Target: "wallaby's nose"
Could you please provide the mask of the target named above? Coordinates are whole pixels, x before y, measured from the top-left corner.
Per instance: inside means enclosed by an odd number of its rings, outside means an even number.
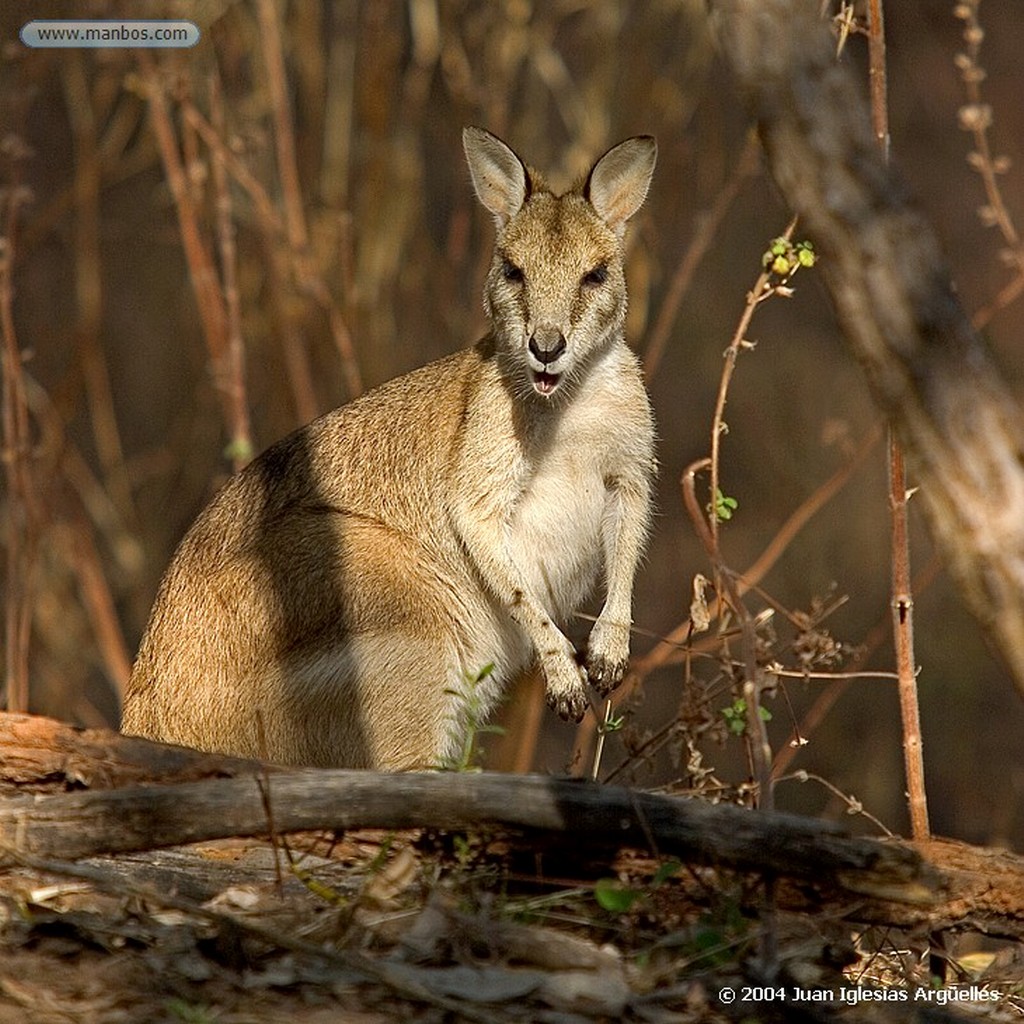
[[[546,366],[557,361],[566,349],[566,341],[561,332],[553,329],[546,330],[541,328],[532,335],[529,342],[529,351],[539,362]]]

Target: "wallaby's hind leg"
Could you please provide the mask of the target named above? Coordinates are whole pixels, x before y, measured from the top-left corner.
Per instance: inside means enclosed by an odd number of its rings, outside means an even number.
[[[452,644],[443,639],[404,632],[355,635],[334,651],[318,651],[308,658],[297,655],[280,665],[275,679],[267,680],[262,692],[277,695],[264,714],[266,754],[272,760],[284,759],[309,765],[336,766],[342,753],[347,767],[404,770],[436,768],[450,748],[456,745],[458,724],[453,715],[453,697],[446,691],[457,686],[458,660]]]
[[[279,742],[267,744],[272,758],[277,745],[292,763],[399,769],[434,768],[453,741],[452,696],[447,691],[460,685],[461,665],[456,622],[444,602],[452,600],[442,577],[415,539],[372,521],[341,515],[328,517],[321,524],[321,546],[326,555],[311,573],[317,587],[287,595],[296,637],[307,641],[280,653],[264,691],[278,696],[273,728]],[[288,580],[287,564],[279,570],[279,579]]]

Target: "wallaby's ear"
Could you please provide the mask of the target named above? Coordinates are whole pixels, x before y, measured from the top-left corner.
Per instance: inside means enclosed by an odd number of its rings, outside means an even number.
[[[626,222],[638,211],[646,196],[657,159],[657,144],[653,137],[644,135],[628,139],[612,148],[596,162],[587,180],[584,193],[600,217],[618,234],[623,234]]]
[[[502,227],[519,211],[529,194],[529,177],[525,166],[512,149],[491,133],[479,127],[470,126],[463,129],[463,144],[475,191],[482,204],[493,214],[498,225]]]

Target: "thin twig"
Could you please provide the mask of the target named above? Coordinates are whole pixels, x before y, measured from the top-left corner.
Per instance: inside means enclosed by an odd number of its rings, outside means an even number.
[[[768,666],[765,671],[771,675],[786,678],[827,681],[866,679],[871,679],[895,681],[899,679],[898,673],[885,671],[862,671],[828,672],[792,669],[792,670],[774,666]]]
[[[283,283],[284,271],[277,272],[277,266],[284,263],[269,242],[279,238],[285,243],[290,276],[327,316],[329,328],[340,356],[350,397],[356,397],[363,388],[350,332],[342,314],[329,289],[306,251],[292,248],[291,234],[264,187],[225,143],[218,132],[194,105],[186,103],[181,110],[185,122],[193,127],[214,154],[218,156],[235,181],[251,199],[254,211],[268,240],[268,251],[273,253],[277,284]],[[318,411],[312,385],[312,376],[302,342],[294,325],[289,323],[283,330],[283,349],[300,418],[305,421],[314,418]]]
[[[754,314],[760,304],[776,292],[771,285],[772,275],[771,267],[766,267],[758,277],[747,297],[747,301],[739,322],[725,354],[725,362],[720,380],[712,422],[711,437],[710,478],[710,503],[708,518],[717,559],[719,526],[718,507],[720,438],[725,429],[724,412],[731,379],[739,353],[748,345],[747,331]],[[797,222],[794,217],[781,236],[790,241]]]
[[[23,373],[28,410],[39,435],[36,450],[40,457],[50,456],[37,471],[37,479],[58,482],[48,493],[50,509],[55,508],[57,496],[68,503],[59,520],[51,510],[47,523],[55,534],[54,542],[66,551],[65,559],[77,580],[82,605],[88,615],[98,650],[112,687],[120,696],[130,672],[131,658],[116,607],[116,600],[95,539],[97,533],[103,537],[120,571],[130,575],[138,557],[137,540],[126,527],[108,489],[93,473],[82,454],[68,435],[66,421],[45,389],[28,373]],[[106,725],[101,715],[97,720]]]
[[[294,132],[288,96],[287,81],[277,5],[273,0],[258,0],[257,11],[273,121],[278,173],[280,179],[286,226],[290,247],[297,252],[305,251],[309,243],[296,156]]]
[[[735,579],[724,563],[718,544],[716,491],[712,490],[711,526],[707,523],[701,513],[696,495],[695,474],[708,465],[714,470],[715,456],[710,459],[694,463],[685,470],[681,482],[685,507],[714,567],[717,587],[724,585],[729,602],[740,623],[744,667],[743,696],[746,707],[746,735],[756,788],[757,807],[769,811],[774,810],[774,792],[771,772],[772,754],[765,721],[762,717],[760,697],[763,679],[757,656],[755,623],[740,594]],[[776,909],[776,884],[774,875],[766,872],[763,879],[764,901],[761,911],[762,932],[760,936],[761,969],[768,978],[777,970],[778,943]],[[735,350],[737,353],[745,334],[746,327],[741,318],[741,327],[737,330]],[[723,382],[731,371],[735,355],[723,372]],[[725,403],[723,397],[716,409],[716,417],[720,415]],[[751,316],[755,303],[748,301],[748,310]],[[722,386],[719,398],[725,393]],[[767,279],[761,287],[767,287]]]
[[[214,379],[220,383],[228,352],[228,320],[212,255],[201,231],[198,216],[181,156],[159,70],[152,56],[144,50],[139,50],[138,58],[144,73],[147,98],[150,106],[151,120],[169,186],[175,203],[183,249],[197,303]],[[232,432],[232,411],[229,396],[223,388],[218,387],[224,425],[230,437]]]
[[[4,665],[7,709],[12,712],[27,712],[29,705],[29,653],[32,617],[32,580],[38,537],[39,512],[33,479],[31,430],[21,351],[17,340],[13,312],[13,270],[16,251],[15,236],[20,206],[28,201],[30,192],[17,181],[16,160],[28,153],[20,150],[8,153],[11,171],[9,184],[0,193],[0,317],[2,384],[3,461],[8,490],[6,592],[5,598]],[[5,139],[6,147],[20,146],[16,139]]]
[[[772,810],[773,804],[770,769],[771,763],[771,750],[764,721],[760,712],[760,694],[762,673],[756,655],[756,637],[754,620],[743,602],[735,577],[723,562],[714,533],[700,509],[696,493],[696,474],[710,467],[712,459],[706,458],[693,463],[684,470],[681,481],[684,506],[709,558],[715,566],[716,574],[732,609],[740,622],[744,670],[743,696],[746,706],[748,741],[758,795],[758,806],[765,810]]]
[[[115,603],[90,526],[83,515],[77,511],[68,527],[65,536],[69,563],[76,577],[83,606],[88,616],[94,637],[111,686],[119,697],[123,697],[130,673],[132,660],[117,613]]]
[[[710,496],[706,528],[699,531],[715,572],[715,590],[718,595],[726,594],[740,624],[743,659],[745,667],[743,689],[748,729],[747,734],[758,790],[759,805],[766,810],[773,807],[771,788],[771,750],[766,727],[761,714],[760,697],[762,674],[756,655],[756,629],[753,618],[744,604],[735,577],[724,563],[719,544],[719,476],[721,436],[725,430],[724,412],[733,373],[739,353],[751,344],[746,336],[756,308],[770,297],[783,292],[783,286],[772,283],[775,273],[769,260],[762,270],[748,296],[743,312],[726,352],[711,426],[710,457],[706,463],[710,473]],[[685,503],[695,526],[694,512],[699,512],[693,490],[696,465],[685,470],[682,482]],[[797,223],[794,216],[781,236],[788,244],[791,240]]]
[[[887,80],[886,47],[883,13],[883,0],[868,0],[868,31],[870,103],[872,114],[872,125],[876,141],[886,160],[889,158],[890,142],[887,107]]]
[[[591,768],[590,776],[593,781],[598,780],[605,743],[610,724],[613,720],[614,706],[610,699],[606,699],[604,703],[604,712],[602,725],[598,730],[598,737]]]
[[[909,541],[908,492],[902,445],[891,425],[889,431],[889,501],[891,522],[892,606],[893,625],[908,796],[913,837],[917,840],[928,839],[929,833],[913,632],[913,598],[911,588]],[[871,117],[874,134],[884,158],[888,160],[889,141],[883,0],[868,0],[868,32]]]
[[[818,783],[846,804],[848,813],[862,816],[871,821],[886,837],[894,838],[894,833],[879,819],[866,810],[861,802],[853,796],[843,793],[840,789],[826,779],[816,774],[803,770],[799,770],[788,775],[776,777],[776,784],[787,781],[797,781],[802,782],[813,781]]]
[[[265,188],[227,144],[213,125],[186,96],[181,102],[181,112],[184,123],[188,124],[199,136],[212,153],[221,161],[234,180],[249,197],[260,220],[274,232],[286,236],[284,222]]]

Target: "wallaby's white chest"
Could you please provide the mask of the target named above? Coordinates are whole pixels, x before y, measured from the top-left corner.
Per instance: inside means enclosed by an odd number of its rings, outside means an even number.
[[[623,423],[616,386],[621,379],[616,359],[596,368],[587,391],[553,417],[549,436],[542,436],[527,454],[522,488],[509,520],[509,552],[554,617],[563,618],[572,612],[593,588],[604,559],[604,524],[612,513],[608,505],[616,499],[608,484],[620,475],[631,450],[646,448],[646,442]]]
[[[602,559],[601,526],[608,498],[601,469],[591,448],[581,446],[572,450],[557,448],[543,456],[534,467],[511,517],[509,532],[509,553],[554,618],[565,618],[593,587]]]

